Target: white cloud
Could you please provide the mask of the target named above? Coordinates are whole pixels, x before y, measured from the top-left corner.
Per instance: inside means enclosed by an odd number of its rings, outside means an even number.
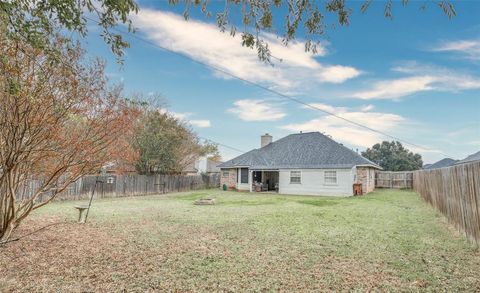
[[[315,74],[318,79],[325,82],[336,83],[342,83],[347,80],[356,77],[360,75],[360,71],[352,67],[338,65],[326,67],[322,70]]]
[[[465,90],[480,89],[480,78],[464,73],[455,71],[440,67],[432,66],[419,65],[415,62],[410,62],[402,66],[396,67],[391,70],[404,74],[408,74],[411,76],[395,79],[375,81],[370,88],[351,94],[351,97],[368,100],[369,99],[395,99],[421,92],[430,91],[458,92]]]
[[[229,110],[227,111],[236,115],[241,119],[245,121],[275,121],[281,119],[287,115],[281,108],[274,104],[269,103],[264,100],[242,99],[234,102],[234,108],[227,109]]]
[[[258,60],[257,51],[241,46],[240,34],[234,37],[227,33],[222,33],[214,24],[193,20],[185,21],[182,16],[172,13],[142,8],[134,18],[134,25],[150,39],[159,45],[186,55],[194,59],[211,65],[248,80],[264,83],[283,90],[295,90],[307,85],[325,82],[330,83],[341,83],[362,74],[359,70],[349,66],[333,65],[325,65],[318,62],[314,57],[326,55],[326,48],[320,44],[316,55],[304,52],[304,42],[294,41],[285,48],[279,38],[271,34],[265,34],[261,37],[268,42],[272,55],[284,61],[278,63],[274,58],[275,66],[268,65]],[[215,75],[221,77],[227,77],[216,72]]]
[[[210,120],[190,120],[189,122],[194,126],[201,128],[206,128],[211,127],[211,123]]]
[[[178,112],[167,110],[162,108],[162,109],[158,110],[162,113],[167,113],[178,120],[182,121],[196,127],[201,128],[206,128],[211,127],[211,123],[210,120],[202,119],[190,119],[190,118],[193,114],[194,113],[186,112]]]
[[[368,148],[379,142],[392,139],[381,134],[350,123],[330,115],[325,115],[308,121],[280,126],[281,129],[298,132],[301,131],[318,131],[331,136],[335,140],[350,146],[359,148],[360,150]],[[336,107],[320,103],[312,104],[311,105],[360,124],[385,133],[392,134],[406,132],[411,128],[413,122],[399,115],[391,113],[373,112],[364,112],[362,108],[358,109],[343,107]],[[437,160],[444,157],[441,150],[429,148],[423,148],[405,144],[408,149],[421,155],[429,160]],[[302,108],[311,109],[306,106],[302,106]],[[371,111],[374,108],[369,107]]]
[[[182,113],[171,111],[169,111],[167,112],[175,118],[179,120],[181,120],[186,121],[187,119],[191,114],[192,113]]]
[[[461,40],[444,42],[440,44],[436,47],[431,49],[432,51],[441,52],[451,52],[460,54],[464,58],[472,60],[480,60],[480,39],[474,39],[470,40]]]
[[[398,98],[404,96],[410,95],[418,92],[430,90],[433,88],[429,85],[435,80],[429,76],[414,76],[412,77],[402,78],[390,80],[385,80],[376,82],[370,89],[358,92],[352,95],[353,97],[363,99],[387,99]]]
[[[305,122],[289,124],[281,126],[282,129],[298,132],[299,131],[320,131],[332,136],[333,139],[350,145],[365,148],[370,147],[374,144],[387,139],[380,134],[352,124],[330,115],[326,115]],[[365,112],[344,107],[335,107],[325,104],[317,103],[311,105],[335,114],[342,117],[377,130],[390,133],[394,130],[398,130],[401,125],[408,122],[405,118],[399,115],[389,113],[373,112]],[[307,108],[305,105],[303,108]]]
[[[370,104],[368,105],[366,105],[361,107],[361,111],[367,112],[372,110],[376,107],[374,105]]]

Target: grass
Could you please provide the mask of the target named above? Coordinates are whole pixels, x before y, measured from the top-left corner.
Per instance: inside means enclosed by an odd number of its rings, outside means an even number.
[[[87,225],[74,224],[77,214],[73,207],[80,202],[55,202],[36,212],[17,233],[21,235],[50,223],[62,223],[0,248],[0,291],[216,291],[368,291],[480,291],[480,254],[436,212],[411,191],[380,190],[363,197],[337,198],[238,193],[210,190],[169,195],[95,200]],[[216,198],[215,206],[194,206],[193,201],[200,198]]]

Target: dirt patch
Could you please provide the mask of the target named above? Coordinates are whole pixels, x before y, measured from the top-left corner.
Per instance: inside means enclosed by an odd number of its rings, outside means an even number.
[[[216,233],[202,227],[180,226],[170,228],[177,234],[157,238],[159,242],[151,243],[142,238],[142,226],[104,223],[98,224],[94,223],[80,224],[72,222],[64,222],[18,241],[10,243],[0,249],[0,292],[43,292],[47,291],[82,292],[88,291],[95,292],[129,291],[172,290],[189,291],[201,285],[196,283],[189,283],[192,277],[199,274],[202,267],[196,267],[191,265],[207,266],[211,263],[220,263],[230,255],[227,249],[219,244]],[[25,235],[46,225],[60,221],[54,217],[37,222],[28,219],[16,234]],[[158,230],[158,234],[168,231]]]
[[[98,291],[120,290],[127,284],[127,280],[140,272],[148,270],[149,264],[145,259],[148,253],[139,253],[140,248],[134,241],[115,237],[108,232],[110,227],[106,225],[100,227],[93,223],[79,224],[72,222],[63,222],[18,241],[10,243],[0,249],[0,282],[3,286],[2,291],[10,292],[21,291]],[[60,219],[49,218],[40,222],[26,221],[16,234],[21,236]],[[141,266],[141,270],[137,269]]]

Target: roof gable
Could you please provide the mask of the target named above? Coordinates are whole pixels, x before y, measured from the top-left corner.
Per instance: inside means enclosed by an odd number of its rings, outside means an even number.
[[[221,168],[236,167],[246,167],[262,169],[269,168],[281,169],[290,168],[351,168],[358,165],[372,166],[380,169],[380,167],[355,152],[336,142],[330,138],[318,132],[292,134],[271,143],[259,149],[252,150],[220,165]]]
[[[428,170],[431,169],[435,169],[439,168],[448,167],[453,165],[458,161],[450,158],[445,158],[441,160],[424,168],[424,169]]]
[[[455,164],[461,164],[470,162],[479,161],[480,161],[480,151],[470,155],[464,159],[456,162]]]

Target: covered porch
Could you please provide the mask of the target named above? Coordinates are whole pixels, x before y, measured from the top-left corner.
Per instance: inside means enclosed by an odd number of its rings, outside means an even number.
[[[250,170],[250,192],[278,192],[279,186],[279,170],[258,170],[252,169],[254,170]]]

